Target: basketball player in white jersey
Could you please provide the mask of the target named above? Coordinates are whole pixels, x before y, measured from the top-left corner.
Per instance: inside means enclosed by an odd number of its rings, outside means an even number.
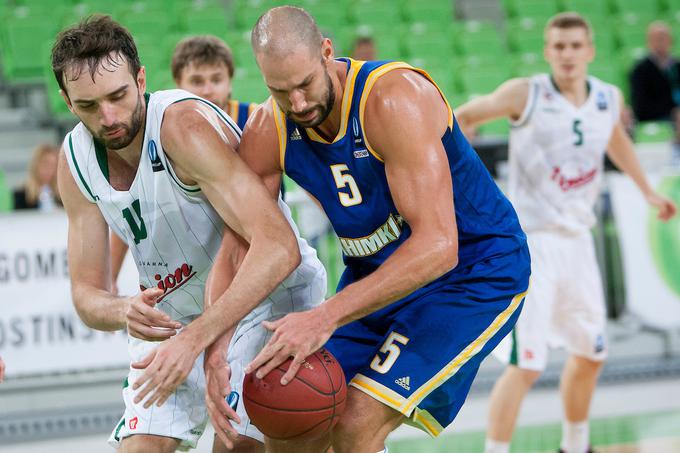
[[[207,35],[186,38],[178,43],[172,56],[171,68],[176,87],[187,91],[211,102],[235,119],[238,113],[238,101],[232,101],[231,97],[234,68],[232,52],[225,42],[214,36]],[[112,262],[112,282],[114,289],[124,260],[128,250],[127,244],[113,232],[110,237]],[[253,110],[257,104],[251,104],[249,110]]]
[[[252,103],[245,103],[232,99],[232,81],[235,68],[231,49],[225,42],[214,36],[207,35],[187,37],[178,43],[172,55],[171,68],[176,87],[190,92],[211,102],[224,111],[243,129],[248,116],[258,104]],[[128,249],[126,244],[113,233],[110,238],[111,242],[112,268],[112,282],[115,288],[120,270]]]
[[[549,346],[564,344],[570,353],[561,381],[564,416],[561,450],[567,453],[584,453],[589,450],[588,418],[590,402],[600,370],[607,353],[604,296],[590,231],[595,222],[593,207],[599,193],[603,170],[603,155],[606,150],[611,160],[634,181],[650,205],[658,210],[658,217],[665,221],[675,214],[676,208],[672,202],[656,193],[649,185],[636,157],[633,146],[621,122],[622,96],[618,88],[587,75],[588,64],[594,57],[591,27],[577,13],[561,13],[549,20],[545,30],[545,56],[553,73],[507,81],[490,94],[471,101],[457,109],[456,116],[463,130],[500,117],[509,118],[512,126],[509,141],[509,194],[528,237],[532,259],[532,281],[523,312],[513,332],[496,351],[510,364],[496,384],[491,395],[489,423],[486,446],[486,453],[507,453],[521,403],[525,395],[546,365]]]
[[[101,330],[128,328],[132,367],[124,385],[125,414],[109,440],[126,452],[167,452],[194,447],[208,420],[204,401],[203,350],[226,332],[234,332],[228,350],[232,387],[239,392],[244,368],[264,344],[268,335],[260,322],[312,307],[324,299],[325,273],[311,248],[293,232],[287,206],[272,202],[261,182],[236,155],[241,131],[224,112],[211,103],[178,89],[145,94],[145,71],[139,61],[134,42],[126,30],[107,16],[95,16],[59,34],[52,52],[52,66],[67,105],[81,121],[65,138],[58,172],[60,189],[69,219],[68,255],[74,305],[86,325]],[[139,272],[141,294],[125,298],[111,294],[108,228],[127,240]],[[203,305],[206,282],[226,227],[237,234],[226,236],[249,245],[230,274],[222,271],[225,281],[213,286],[212,303],[204,312]],[[262,435],[250,424],[241,406],[227,415],[238,426],[224,425],[233,442],[242,434],[262,441]],[[157,392],[148,396],[139,385],[141,374],[151,371],[170,370],[171,380],[161,381]],[[215,366],[226,367],[226,357]]]

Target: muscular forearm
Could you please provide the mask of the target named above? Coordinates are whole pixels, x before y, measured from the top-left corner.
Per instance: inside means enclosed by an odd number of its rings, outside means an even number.
[[[225,333],[218,337],[205,351],[205,365],[214,365],[219,366],[227,361],[228,352],[228,348],[236,329],[234,326]]]
[[[300,257],[296,241],[294,247],[280,242],[280,238],[269,238],[260,242],[264,245],[258,245],[257,240],[253,242],[230,286],[219,299],[185,329],[184,334],[191,335],[199,348],[203,350],[225,332],[231,329],[263,300],[299,265]],[[296,240],[291,232],[292,241]]]
[[[129,298],[113,296],[107,291],[84,285],[77,285],[73,287],[72,293],[74,305],[79,316],[84,323],[89,327],[97,330],[106,331],[113,331],[122,329],[126,327],[126,314],[129,304]]]
[[[397,300],[402,298],[439,277],[457,265],[457,248],[444,241],[438,244],[419,240],[413,236],[406,241],[374,272],[366,277],[348,286],[319,306],[335,324],[336,328],[374,312]]]
[[[115,285],[128,249],[127,244],[120,239],[115,233],[111,232],[110,237],[111,251],[111,263],[112,281]]]

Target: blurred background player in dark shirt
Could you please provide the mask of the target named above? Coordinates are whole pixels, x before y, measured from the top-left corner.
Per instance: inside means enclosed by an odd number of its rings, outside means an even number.
[[[635,117],[638,121],[646,121],[669,120],[673,109],[680,104],[680,62],[671,55],[673,41],[670,28],[664,22],[656,21],[649,25],[647,32],[647,45],[649,53],[634,66],[630,77],[632,106]]]

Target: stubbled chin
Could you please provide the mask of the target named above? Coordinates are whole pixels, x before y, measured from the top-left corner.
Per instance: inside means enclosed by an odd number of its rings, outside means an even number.
[[[121,139],[113,140],[104,140],[102,141],[106,149],[114,150],[118,150],[123,148],[127,146],[131,143],[131,139],[129,141],[127,136],[123,137],[119,138]]]

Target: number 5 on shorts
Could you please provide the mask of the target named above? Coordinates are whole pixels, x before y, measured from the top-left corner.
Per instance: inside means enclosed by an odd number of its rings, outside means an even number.
[[[409,340],[409,338],[392,331],[380,349],[380,352],[388,354],[383,361],[378,353],[376,355],[370,365],[371,368],[377,372],[384,374],[388,372],[395,362],[400,354],[401,351],[399,347],[396,343],[400,343],[405,346]]]

